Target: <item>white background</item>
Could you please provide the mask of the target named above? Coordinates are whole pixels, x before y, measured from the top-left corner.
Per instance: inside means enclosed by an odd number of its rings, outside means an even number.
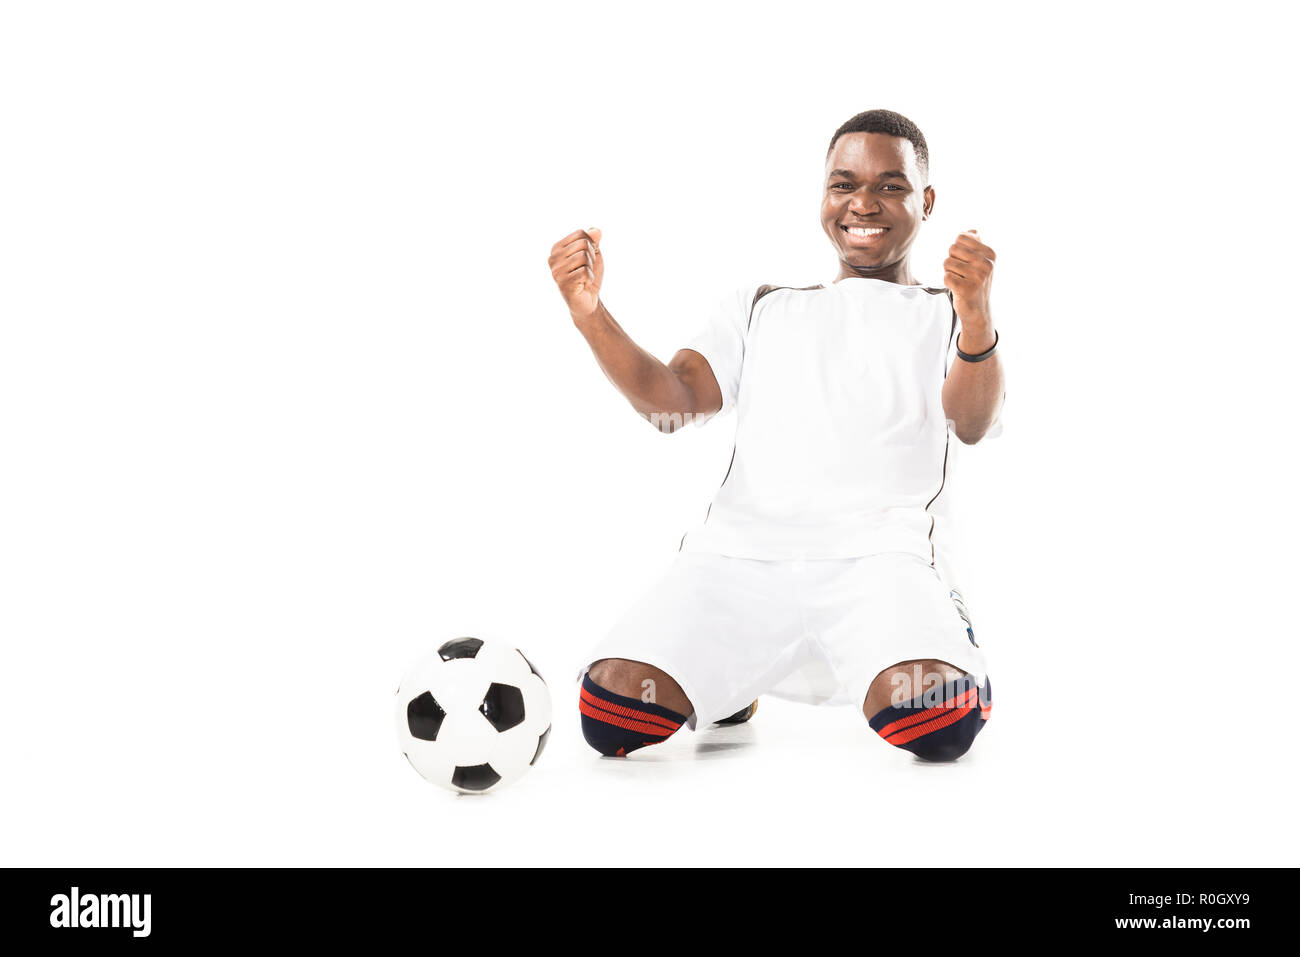
[[[1293,864],[1297,618],[1292,611],[1296,196],[1292,50],[1276,4],[676,3],[452,4],[445,3],[6,3],[0,18],[0,615],[0,748],[3,863],[27,865],[682,863]],[[966,759],[928,767],[876,740],[856,709],[819,710],[765,700],[751,726],[681,736],[623,762],[598,759],[580,739],[573,679],[586,650],[674,556],[682,532],[701,519],[729,459],[734,417],[666,437],[651,430],[607,383],[564,310],[545,263],[552,242],[580,226],[605,230],[606,304],[639,343],[666,360],[728,291],[749,281],[804,285],[834,279],[837,262],[817,220],[826,144],[840,122],[873,106],[902,111],[927,134],[937,205],[913,253],[917,278],[940,285],[946,245],[971,226],[999,252],[993,299],[1010,386],[1003,437],[966,450],[956,484],[965,519],[967,597],[997,685],[995,716]],[[549,751],[517,786],[482,798],[457,798],[423,783],[400,756],[391,727],[392,690],[410,661],[461,633],[501,638],[521,646],[550,682],[557,714]]]

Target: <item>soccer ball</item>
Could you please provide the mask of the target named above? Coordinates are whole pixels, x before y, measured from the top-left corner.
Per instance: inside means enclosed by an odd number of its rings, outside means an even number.
[[[416,771],[432,783],[462,793],[479,793],[508,784],[523,775],[539,758],[551,731],[551,705],[549,691],[541,676],[521,652],[507,644],[465,636],[442,644],[438,649],[415,663],[403,678],[396,694],[396,724],[402,751]]]

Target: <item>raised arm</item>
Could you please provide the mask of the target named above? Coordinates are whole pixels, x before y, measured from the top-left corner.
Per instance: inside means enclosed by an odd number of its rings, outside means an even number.
[[[598,296],[605,266],[599,246],[601,230],[576,230],[553,245],[549,260],[551,273],[569,309],[573,323],[586,340],[604,374],[644,418],[661,431],[671,432],[699,417],[710,417],[722,408],[722,395],[714,374],[703,356],[692,350],[680,349],[667,365],[636,344],[611,315]]]
[[[943,387],[942,398],[945,414],[959,440],[966,444],[975,444],[984,436],[994,421],[1005,397],[1005,385],[1001,360],[996,351],[984,356],[995,344],[997,335],[988,304],[995,254],[993,250],[979,240],[977,232],[972,230],[958,236],[944,265],[945,284],[953,293],[953,303],[961,328],[957,341],[958,351],[979,359],[973,362],[958,356],[949,371]]]

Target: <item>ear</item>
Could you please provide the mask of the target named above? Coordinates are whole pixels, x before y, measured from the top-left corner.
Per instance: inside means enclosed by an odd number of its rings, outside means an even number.
[[[923,192],[924,199],[923,208],[923,212],[924,218],[928,218],[932,213],[935,201],[935,191],[931,186],[926,186]]]

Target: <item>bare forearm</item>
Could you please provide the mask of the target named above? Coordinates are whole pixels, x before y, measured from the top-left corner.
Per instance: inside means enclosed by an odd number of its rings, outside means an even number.
[[[1005,384],[1000,355],[995,353],[978,363],[956,358],[949,370],[943,389],[943,402],[945,413],[960,441],[967,444],[974,444],[982,438],[995,420],[1005,395]],[[961,351],[973,355],[983,353],[994,345],[995,333],[991,323],[964,323],[957,343]]]
[[[573,315],[574,324],[586,340],[606,377],[628,400],[639,413],[647,417],[696,412],[694,394],[669,367],[635,343],[616,321],[602,303],[598,303],[595,312],[587,316]]]

